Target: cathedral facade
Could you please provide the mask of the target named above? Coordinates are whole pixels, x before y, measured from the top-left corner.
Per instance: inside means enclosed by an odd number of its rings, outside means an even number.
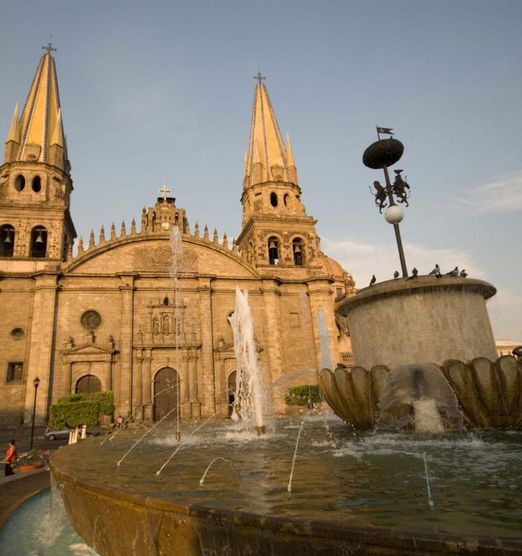
[[[184,419],[228,412],[236,371],[230,316],[234,310],[236,286],[249,293],[264,386],[272,395],[275,409],[281,408],[284,390],[321,366],[319,314],[323,312],[332,363],[350,360],[350,341],[346,324],[334,314],[335,298],[355,293],[353,279],[339,264],[322,253],[314,217],[308,216],[303,203],[290,141],[283,141],[266,88],[260,78],[256,84],[248,150],[245,162],[241,201],[243,206],[242,230],[236,241],[193,225],[165,186],[153,205],[130,223],[91,234],[87,242],[77,241],[70,210],[73,187],[62,119],[55,62],[50,46],[42,55],[21,114],[16,106],[7,136],[4,159],[0,172],[0,424],[7,427],[31,422],[36,392],[36,423],[46,423],[50,404],[73,392],[114,391],[116,412],[139,421],[159,420],[178,407]],[[175,288],[171,269],[174,262],[177,269]],[[172,238],[180,238],[174,254]]]

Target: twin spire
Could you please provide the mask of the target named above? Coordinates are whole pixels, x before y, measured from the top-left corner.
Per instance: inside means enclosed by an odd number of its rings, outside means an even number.
[[[52,46],[48,45],[38,64],[21,116],[19,116],[19,109],[17,104],[14,111],[6,142],[6,162],[20,161],[45,162],[65,168],[67,158],[65,137],[63,131],[59,93],[55,62],[52,53]]]
[[[45,51],[38,64],[21,116],[17,104],[14,111],[6,142],[5,162],[24,161],[51,163],[64,169],[68,168],[66,145],[62,122],[58,83],[52,45],[42,47]],[[258,73],[254,99],[249,145],[245,160],[243,185],[245,189],[253,185],[272,181],[298,184],[297,173],[289,137],[284,144],[262,75]]]
[[[274,113],[266,87],[262,82],[264,78],[258,72],[253,106],[250,137],[248,151],[245,157],[243,185],[245,189],[253,185],[270,181],[283,182],[289,182],[297,185],[297,173],[289,137],[285,145]]]

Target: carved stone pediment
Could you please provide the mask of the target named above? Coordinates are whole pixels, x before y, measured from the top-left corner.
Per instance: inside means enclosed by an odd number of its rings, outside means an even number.
[[[133,252],[133,267],[137,270],[155,270],[170,271],[172,260],[172,254],[169,243],[163,245],[159,245],[151,248],[149,246],[137,249]],[[184,248],[182,255],[182,259],[179,268],[181,272],[197,272],[198,268],[198,255],[191,249]]]
[[[109,360],[118,352],[114,349],[114,345],[109,342],[104,346],[92,343],[88,343],[68,348],[62,351],[62,359],[64,362],[71,361],[86,361],[105,360]]]

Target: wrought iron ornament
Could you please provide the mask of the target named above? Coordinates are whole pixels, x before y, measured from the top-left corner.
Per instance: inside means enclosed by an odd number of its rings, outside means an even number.
[[[378,139],[366,149],[363,155],[363,163],[368,167],[374,169],[383,169],[385,180],[384,187],[377,179],[373,183],[373,190],[369,188],[381,215],[384,209],[403,204],[409,207],[410,186],[402,176],[403,169],[394,170],[395,179],[392,185],[388,172],[388,168],[400,160],[404,151],[404,145],[393,137],[393,129],[380,126],[376,126]],[[390,216],[390,211],[385,211],[385,217],[387,221],[393,224],[397,242],[403,277],[408,277],[402,242],[400,235],[399,223],[402,219],[402,211],[398,207]],[[385,139],[381,139],[381,134],[391,136]]]

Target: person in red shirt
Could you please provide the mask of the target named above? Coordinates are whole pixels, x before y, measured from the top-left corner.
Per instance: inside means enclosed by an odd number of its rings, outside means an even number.
[[[5,476],[9,476],[14,474],[13,468],[15,467],[17,458],[17,452],[15,440],[11,440],[7,449],[5,455],[3,462],[1,462],[5,464]]]

